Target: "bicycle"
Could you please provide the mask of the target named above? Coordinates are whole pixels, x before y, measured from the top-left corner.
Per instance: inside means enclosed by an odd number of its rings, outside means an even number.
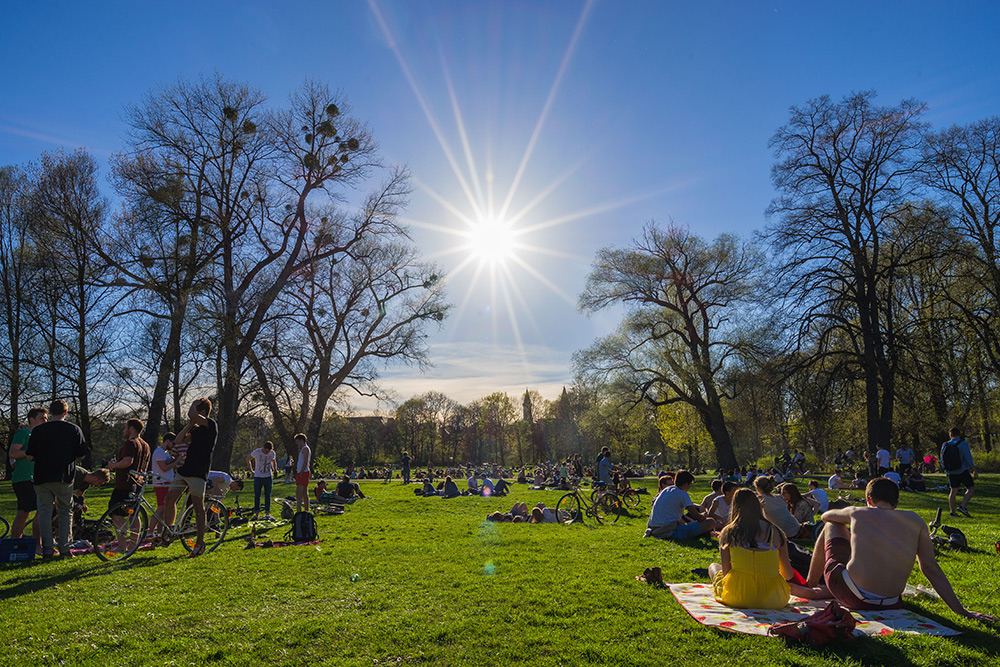
[[[150,476],[160,477],[154,473],[139,475],[133,471],[128,474],[139,487],[133,496],[109,508],[97,523],[94,532],[93,549],[100,559],[110,563],[127,559],[143,544],[148,534],[150,515],[160,526],[160,543],[165,547],[178,538],[190,553],[195,547],[197,533],[195,511],[193,505],[186,508],[174,525],[169,525],[157,515],[154,507],[145,499],[144,494]],[[224,504],[217,500],[206,497],[204,501],[205,513],[205,552],[211,552],[221,544],[229,527],[229,510]]]
[[[6,519],[0,516],[0,539],[3,539],[7,537],[10,531],[10,526]]]
[[[580,494],[579,489],[575,489],[562,496],[556,506],[556,516],[559,523],[568,524],[583,520],[585,515],[593,518],[600,524],[609,517],[612,523],[617,522],[622,512],[622,503],[615,494],[596,488],[592,494],[591,500]]]

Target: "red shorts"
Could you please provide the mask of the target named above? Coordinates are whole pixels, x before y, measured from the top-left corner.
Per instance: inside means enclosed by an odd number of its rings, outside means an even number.
[[[298,486],[308,486],[310,479],[310,471],[298,473],[295,476],[295,484]]]
[[[164,485],[160,486],[155,486],[154,489],[157,503],[157,507],[161,507],[165,504],[165,500],[169,490],[169,485]]]
[[[888,604],[878,604],[883,600],[873,600],[860,595],[856,592],[857,586],[852,587],[844,578],[846,571],[846,565],[849,561],[851,556],[851,547],[849,539],[839,537],[826,540],[825,551],[825,565],[824,572],[827,586],[834,598],[846,608],[856,610],[885,610],[902,608],[902,596],[897,596],[894,601]]]

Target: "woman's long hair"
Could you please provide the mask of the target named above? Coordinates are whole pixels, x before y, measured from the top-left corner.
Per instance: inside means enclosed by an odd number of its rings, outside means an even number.
[[[790,511],[794,513],[796,507],[803,499],[801,494],[796,485],[790,483],[786,483],[779,488],[782,495],[786,493],[788,494],[788,500],[786,501]]]
[[[731,507],[729,523],[722,530],[719,539],[720,547],[740,546],[752,549],[757,547],[756,537],[760,529],[761,522],[766,520],[763,514],[759,499],[753,491],[743,487],[736,492]]]

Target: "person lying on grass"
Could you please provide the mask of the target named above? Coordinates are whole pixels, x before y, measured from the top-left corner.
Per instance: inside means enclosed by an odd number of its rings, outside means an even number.
[[[825,588],[803,586],[793,581],[795,575],[789,559],[787,538],[779,528],[766,519],[756,495],[749,489],[740,489],[735,493],[731,509],[731,519],[719,536],[720,563],[712,563],[709,568],[709,575],[713,582],[716,600],[723,604],[737,608],[780,609],[787,605],[790,593],[810,600],[830,596]]]
[[[816,543],[807,579],[807,585],[816,586],[824,575],[830,594],[848,609],[873,610],[897,609],[902,607],[902,594],[915,561],[938,594],[956,614],[989,623],[995,623],[997,619],[988,615],[967,610],[961,603],[937,561],[926,523],[913,511],[897,510],[899,489],[891,480],[881,477],[870,481],[866,489],[866,507],[852,507],[830,510],[821,515],[825,525]]]

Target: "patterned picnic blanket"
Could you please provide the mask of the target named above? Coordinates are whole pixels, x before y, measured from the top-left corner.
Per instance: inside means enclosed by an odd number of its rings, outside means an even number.
[[[710,584],[694,583],[667,584],[672,593],[681,605],[695,620],[704,625],[724,630],[755,635],[766,635],[769,625],[778,622],[796,622],[825,608],[827,601],[815,602],[792,596],[788,606],[780,610],[735,609],[718,603],[714,598],[713,589]],[[852,611],[858,623],[854,634],[875,636],[891,634],[897,632],[943,636],[956,636],[963,633],[946,627],[909,610],[901,609],[881,611]]]

